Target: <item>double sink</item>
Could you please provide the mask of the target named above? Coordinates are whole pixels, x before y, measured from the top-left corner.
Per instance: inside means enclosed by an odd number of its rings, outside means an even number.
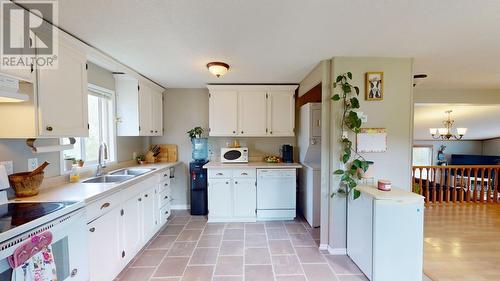
[[[155,170],[155,168],[126,168],[111,172],[105,175],[89,178],[81,183],[118,183],[123,182],[141,175],[149,172]]]

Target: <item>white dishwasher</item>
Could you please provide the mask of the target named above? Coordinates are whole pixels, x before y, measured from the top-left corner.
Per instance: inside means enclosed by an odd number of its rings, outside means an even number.
[[[257,220],[293,220],[296,216],[296,169],[257,169]]]

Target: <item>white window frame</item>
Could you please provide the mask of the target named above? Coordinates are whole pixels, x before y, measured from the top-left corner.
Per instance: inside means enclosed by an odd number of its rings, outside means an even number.
[[[414,166],[413,163],[413,150],[416,148],[426,148],[430,149],[430,162],[429,166],[431,166],[433,165],[434,155],[434,146],[432,145],[413,145],[412,148],[412,166]],[[423,176],[422,179],[427,179],[427,171],[425,170],[422,171]],[[415,171],[415,178],[421,179],[420,178],[420,171]],[[432,176],[432,172],[431,174],[428,176]]]
[[[110,98],[112,104],[111,108],[112,112],[110,114],[111,117],[109,121],[110,131],[114,133],[112,135],[110,138],[113,143],[108,143],[108,156],[114,160],[105,162],[108,165],[117,164],[117,132],[115,119],[116,113],[116,98],[115,91],[105,88],[88,82],[87,87],[87,95],[104,96]],[[60,174],[68,174],[72,171],[66,171],[64,163],[64,151],[60,151]],[[85,162],[84,167],[80,170],[83,172],[91,170],[96,169],[98,163],[94,162],[89,163]],[[102,125],[100,128],[100,135],[102,135]],[[82,145],[82,154],[85,148]],[[60,142],[62,145],[62,138]]]

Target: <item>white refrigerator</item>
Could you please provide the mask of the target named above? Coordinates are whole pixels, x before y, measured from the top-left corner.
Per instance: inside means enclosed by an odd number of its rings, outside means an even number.
[[[372,186],[358,186],[362,196],[354,200],[351,194],[349,198],[348,209],[347,255],[354,261],[370,281],[421,281],[423,266],[423,223],[424,201],[423,197],[417,194],[393,187],[391,191],[381,191]]]

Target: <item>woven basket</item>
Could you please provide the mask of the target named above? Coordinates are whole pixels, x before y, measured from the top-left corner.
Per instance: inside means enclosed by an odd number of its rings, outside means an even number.
[[[21,173],[17,173],[9,175],[9,180],[11,185],[14,190],[17,197],[25,197],[34,196],[39,193],[39,188],[43,180],[44,176],[43,172],[35,174],[30,176],[30,172],[23,172]]]

